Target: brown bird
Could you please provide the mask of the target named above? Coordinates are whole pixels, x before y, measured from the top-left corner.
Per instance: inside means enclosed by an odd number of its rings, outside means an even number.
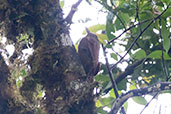
[[[89,76],[95,76],[98,72],[100,68],[100,65],[98,61],[99,55],[100,44],[96,35],[92,33],[87,29],[86,28],[87,34],[80,42],[78,47],[78,51],[79,57],[86,73]]]

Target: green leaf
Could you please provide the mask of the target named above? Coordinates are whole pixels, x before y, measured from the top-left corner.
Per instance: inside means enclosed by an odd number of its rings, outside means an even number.
[[[169,4],[171,1],[171,0],[160,0],[163,2]]]
[[[132,83],[129,88],[130,90],[137,89],[136,83],[134,81],[130,82]]]
[[[166,51],[167,54],[170,48],[170,39],[168,38],[164,38],[163,42],[163,46]]]
[[[105,82],[106,81],[110,81],[110,79],[108,75],[98,74],[100,75],[95,76],[95,80],[98,81]]]
[[[134,102],[135,102],[142,105],[146,105],[147,103],[147,102],[144,97],[138,96],[140,97],[134,97],[132,98]]]
[[[37,96],[38,98],[42,98],[43,96],[43,91],[39,91]]]
[[[130,18],[129,16],[129,20],[133,15],[134,17],[135,16],[136,6],[135,4],[129,4],[124,2],[122,5],[121,3],[119,7],[121,12],[129,15],[130,16],[131,16]]]
[[[171,7],[169,7],[166,12],[162,15],[162,17],[166,18],[170,16],[171,12]],[[170,2],[171,2],[171,1],[170,0]]]
[[[99,100],[97,100],[96,103],[96,107],[100,107],[103,106]]]
[[[129,19],[130,19],[128,14],[120,12],[118,15],[119,18],[116,19],[115,24],[116,30],[119,30],[124,28],[123,23],[125,26],[129,23]]]
[[[96,35],[101,43],[105,45],[106,43],[107,40],[108,42],[108,37],[104,34],[96,34]]]
[[[21,76],[26,76],[27,74],[25,69],[22,69],[21,72]]]
[[[100,99],[100,100],[103,105],[110,107],[108,108],[111,108],[113,103],[111,103],[115,101],[114,100],[112,97],[107,97]]]
[[[116,99],[116,98],[113,88],[109,93],[111,95],[109,96],[115,99]]]
[[[118,30],[123,29],[123,26],[118,18],[117,18],[114,25],[115,29]]]
[[[118,59],[117,55],[115,53],[111,53],[111,57],[117,61]]]
[[[105,27],[107,27],[103,24],[96,24],[98,25],[94,25],[88,28],[89,31],[95,33],[100,30],[105,30]],[[83,32],[83,34],[86,34],[87,33],[85,29]]]
[[[111,97],[115,99],[116,99],[116,97],[113,89],[111,89],[110,93],[109,91],[110,97]],[[123,93],[120,91],[118,91],[119,95]]]
[[[60,5],[62,9],[64,5],[64,0],[60,0]]]
[[[111,44],[107,44],[106,47],[107,48],[112,48],[112,45]]]
[[[123,80],[117,84],[118,90],[126,90],[127,84],[127,80],[125,79]]]
[[[125,26],[129,23],[130,19],[128,14],[126,13],[121,13],[121,16],[124,22]]]
[[[147,58],[146,57],[146,52],[144,50],[140,49],[141,50],[137,49],[138,50],[134,55],[133,53],[132,58],[140,60],[139,59]]]
[[[106,33],[108,37],[109,40],[113,39],[115,36],[111,33],[113,32],[114,33],[115,32],[113,22],[114,14],[110,12],[109,12],[107,16],[106,27]]]
[[[157,50],[155,51],[154,51],[148,55],[148,58],[159,59],[161,59],[162,55],[162,51],[161,50]]]
[[[161,34],[163,38],[163,46],[166,51],[167,54],[168,52],[168,51],[170,48],[170,41],[169,34],[170,34],[169,30],[167,30],[166,26],[166,22],[164,21],[162,21],[162,27]]]
[[[110,80],[104,87],[104,91],[112,87],[112,84]]]
[[[157,50],[155,51],[154,51],[147,56],[148,58],[157,59],[161,59],[162,55],[162,51],[161,50]],[[171,60],[171,57],[167,54],[164,52],[163,51],[163,56],[165,60]]]
[[[16,37],[18,41],[18,42],[23,41],[25,41],[27,44],[29,37],[29,35],[27,34],[19,34],[21,35]]]

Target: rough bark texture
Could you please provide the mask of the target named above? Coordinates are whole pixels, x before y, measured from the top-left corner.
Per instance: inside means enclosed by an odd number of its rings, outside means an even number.
[[[22,87],[20,89],[22,100],[17,99],[18,104],[20,108],[12,109],[8,107],[7,111],[8,110],[18,110],[15,112],[20,113],[23,111],[23,113],[36,113],[37,110],[35,97],[37,85],[41,85],[43,90],[45,91],[45,96],[39,100],[40,104],[39,111],[46,114],[80,114],[78,113],[87,114],[95,114],[96,112],[94,101],[94,97],[92,93],[94,85],[90,83],[86,77],[86,75],[76,53],[75,49],[69,36],[68,29],[63,18],[62,10],[61,9],[58,0],[6,0],[2,0],[0,4],[0,14],[1,30],[3,35],[7,37],[8,41],[15,43],[16,49],[18,53],[22,50],[17,47],[20,44],[18,44],[16,36],[20,36],[22,34],[27,34],[34,39],[33,47],[34,51],[33,55],[29,59],[28,65],[29,64],[31,68],[28,76],[24,80]],[[7,106],[11,100],[7,100],[0,99],[4,106]],[[23,98],[26,103],[22,103]],[[4,74],[8,74],[8,72],[4,72]],[[0,88],[4,88],[3,86]]]
[[[33,113],[33,111],[28,109],[19,101],[17,101],[18,96],[17,89],[14,87],[17,87],[13,84],[15,84],[13,80],[8,80],[12,77],[10,77],[10,73],[9,69],[4,60],[2,56],[0,54],[0,68],[1,66],[0,71],[0,114],[13,114],[26,113],[30,114],[28,113]]]
[[[9,106],[8,101],[8,99],[12,98],[11,97],[11,93],[7,90],[9,90],[9,87],[7,87],[11,85],[8,85],[9,70],[6,64],[5,65],[5,61],[4,61],[2,56],[0,54],[0,67],[1,65],[0,72],[0,102],[1,100],[0,105],[0,113],[7,113],[8,111],[8,104]]]

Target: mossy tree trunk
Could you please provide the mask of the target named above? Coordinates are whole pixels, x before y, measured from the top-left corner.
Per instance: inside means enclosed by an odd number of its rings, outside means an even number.
[[[2,61],[0,65],[3,73],[0,77],[1,81],[0,80],[0,85],[6,85],[0,87],[1,90],[7,90],[7,92],[3,91],[0,92],[1,107],[5,107],[2,111],[0,107],[0,113],[36,113],[39,111],[46,114],[95,114],[96,110],[94,102],[93,89],[93,84],[90,83],[86,77],[86,76],[75,49],[70,38],[67,25],[63,17],[62,11],[59,4],[59,0],[2,0],[0,3],[0,12],[1,36],[5,36],[9,43],[15,44],[15,50],[18,57],[21,52],[22,47],[16,38],[22,34],[27,35],[34,40],[32,47],[34,50],[33,55],[30,56],[28,60],[29,72],[25,78],[22,85],[18,91],[15,86],[14,79],[12,78],[10,70],[7,65],[4,66],[5,62],[1,56]],[[45,91],[45,96],[40,99],[39,100],[35,98],[35,94],[37,94],[37,88],[41,85],[43,91]],[[3,95],[8,94],[10,95]]]

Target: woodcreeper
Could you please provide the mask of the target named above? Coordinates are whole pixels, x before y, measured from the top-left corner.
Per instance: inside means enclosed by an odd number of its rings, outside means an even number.
[[[100,44],[97,36],[89,31],[90,30],[86,29],[87,33],[87,34],[80,42],[78,47],[78,51],[79,57],[86,73],[87,75],[92,77],[96,75],[98,72],[100,68],[100,65],[98,61],[99,55]]]

